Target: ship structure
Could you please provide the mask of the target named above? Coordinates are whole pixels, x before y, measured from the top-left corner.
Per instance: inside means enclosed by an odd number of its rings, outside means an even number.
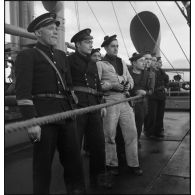
[[[136,177],[127,173],[124,165],[121,165],[120,171],[120,175],[114,178],[115,184],[112,189],[89,190],[89,158],[82,149],[82,156],[84,164],[85,183],[90,194],[190,194],[191,175],[190,172],[190,145],[191,141],[190,124],[190,82],[184,81],[178,71],[191,71],[188,69],[165,69],[166,72],[171,71],[176,72],[174,79],[169,82],[169,89],[167,93],[166,106],[166,110],[164,119],[165,137],[157,139],[149,139],[143,133],[141,136],[142,146],[139,152],[139,157],[144,173],[142,177]],[[10,126],[18,122],[22,122],[20,111],[16,103],[15,88],[14,61],[19,51],[35,46],[36,38],[33,34],[26,32],[26,27],[34,17],[34,8],[33,1],[10,1],[10,24],[5,24],[5,33],[11,35],[10,43],[5,43],[5,68],[12,67],[8,79],[4,81],[5,87],[5,137],[4,160],[5,164],[4,177],[4,184],[5,194],[32,194],[32,145],[29,141],[28,136],[25,130],[17,129],[11,130]],[[151,50],[161,56],[160,46],[161,38],[160,23],[156,15],[149,11],[137,13],[130,23],[130,36],[135,47],[138,52],[145,50]],[[59,35],[57,48],[63,50],[69,55],[68,48],[74,50],[74,45],[65,41],[64,26],[64,1],[43,1],[42,3],[46,11],[55,12],[60,22]],[[51,194],[66,194],[66,189],[63,180],[63,170],[58,160],[58,154],[56,151],[52,169]],[[190,27],[190,6],[189,2],[182,2],[187,11],[187,15],[180,10],[185,17]],[[146,28],[150,32],[150,36],[145,29]],[[143,23],[139,23],[141,18]]]

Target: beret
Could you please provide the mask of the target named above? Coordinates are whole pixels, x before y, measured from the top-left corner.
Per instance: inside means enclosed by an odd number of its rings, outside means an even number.
[[[132,62],[135,61],[136,61],[144,56],[144,54],[133,53],[132,57],[128,59]]]
[[[108,45],[114,40],[116,40],[117,35],[111,35],[113,36],[108,37],[110,36],[106,36],[105,35],[104,40],[102,44],[101,47],[104,47]]]
[[[100,48],[95,48],[97,49],[92,49],[91,54],[91,55],[96,52],[100,52]]]

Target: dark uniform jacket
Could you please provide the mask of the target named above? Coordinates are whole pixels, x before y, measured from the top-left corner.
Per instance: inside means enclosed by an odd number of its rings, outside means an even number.
[[[158,70],[156,70],[155,73],[155,85],[154,92],[151,96],[151,99],[155,99],[164,100],[166,98],[165,87],[168,87],[169,80],[169,76],[163,71],[165,70],[160,69]]]
[[[17,101],[23,116],[26,119],[32,118],[38,116],[48,115],[65,111],[71,107],[67,106],[67,101],[69,100],[62,99],[43,97],[45,98],[34,98],[31,96],[38,94],[66,94],[58,77],[55,70],[43,56],[34,48],[28,49],[21,52],[18,55],[15,63],[16,69],[16,95]],[[72,86],[72,82],[69,65],[67,61],[66,55],[63,51],[55,49],[54,50],[38,42],[35,46],[45,52],[52,61],[53,61],[60,73],[68,91]]]
[[[139,89],[145,90],[147,95],[150,95],[153,91],[154,89],[152,84],[150,75],[148,71],[146,70],[141,71],[141,73],[139,76],[138,74],[139,78],[140,79],[136,78],[137,74],[133,73],[133,69],[131,68],[129,68],[130,75],[131,75],[134,80],[134,87],[131,92],[133,96],[134,95],[137,95],[135,94],[136,90],[141,90]]]
[[[72,79],[73,85],[74,86],[88,87],[96,90],[99,92],[101,92],[101,87],[97,68],[96,63],[91,61],[90,58],[91,57],[86,57],[77,52],[76,52],[69,56],[68,57],[68,61],[70,66]],[[82,92],[78,92],[76,90],[75,93],[77,96],[79,101],[78,104],[80,107],[84,107],[92,105],[95,105],[101,102],[101,96],[97,96],[90,94]]]

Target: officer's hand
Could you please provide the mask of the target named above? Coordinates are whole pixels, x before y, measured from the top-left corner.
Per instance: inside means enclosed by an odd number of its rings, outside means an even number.
[[[142,89],[136,91],[136,95],[146,96],[144,95],[146,95],[146,91],[144,90],[140,90]]]
[[[164,88],[165,92],[166,94],[168,90],[167,89],[167,88]]]
[[[112,85],[112,89],[113,89],[117,91],[124,91],[124,85],[122,85],[118,83],[113,83]]]
[[[38,126],[36,126],[29,128],[28,128],[27,132],[28,130],[28,135],[30,139],[33,143],[38,142],[40,141],[41,137],[41,127],[37,125]]]
[[[104,118],[106,116],[107,112],[106,108],[102,108],[101,111],[101,117]]]

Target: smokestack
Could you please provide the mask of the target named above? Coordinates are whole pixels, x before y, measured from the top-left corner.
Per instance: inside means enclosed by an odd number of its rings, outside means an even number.
[[[151,53],[155,53],[157,57],[160,57],[160,48],[159,50],[161,38],[160,27],[160,23],[156,15],[151,12],[147,11],[143,11],[143,12],[138,13],[138,17],[136,14],[132,20],[130,24],[130,36],[133,43],[138,53],[143,53],[147,51],[150,51]],[[147,31],[146,30],[145,28],[146,27],[150,33],[154,40],[154,42]],[[145,27],[144,27],[143,24],[145,25]],[[140,20],[141,18],[142,22]]]

